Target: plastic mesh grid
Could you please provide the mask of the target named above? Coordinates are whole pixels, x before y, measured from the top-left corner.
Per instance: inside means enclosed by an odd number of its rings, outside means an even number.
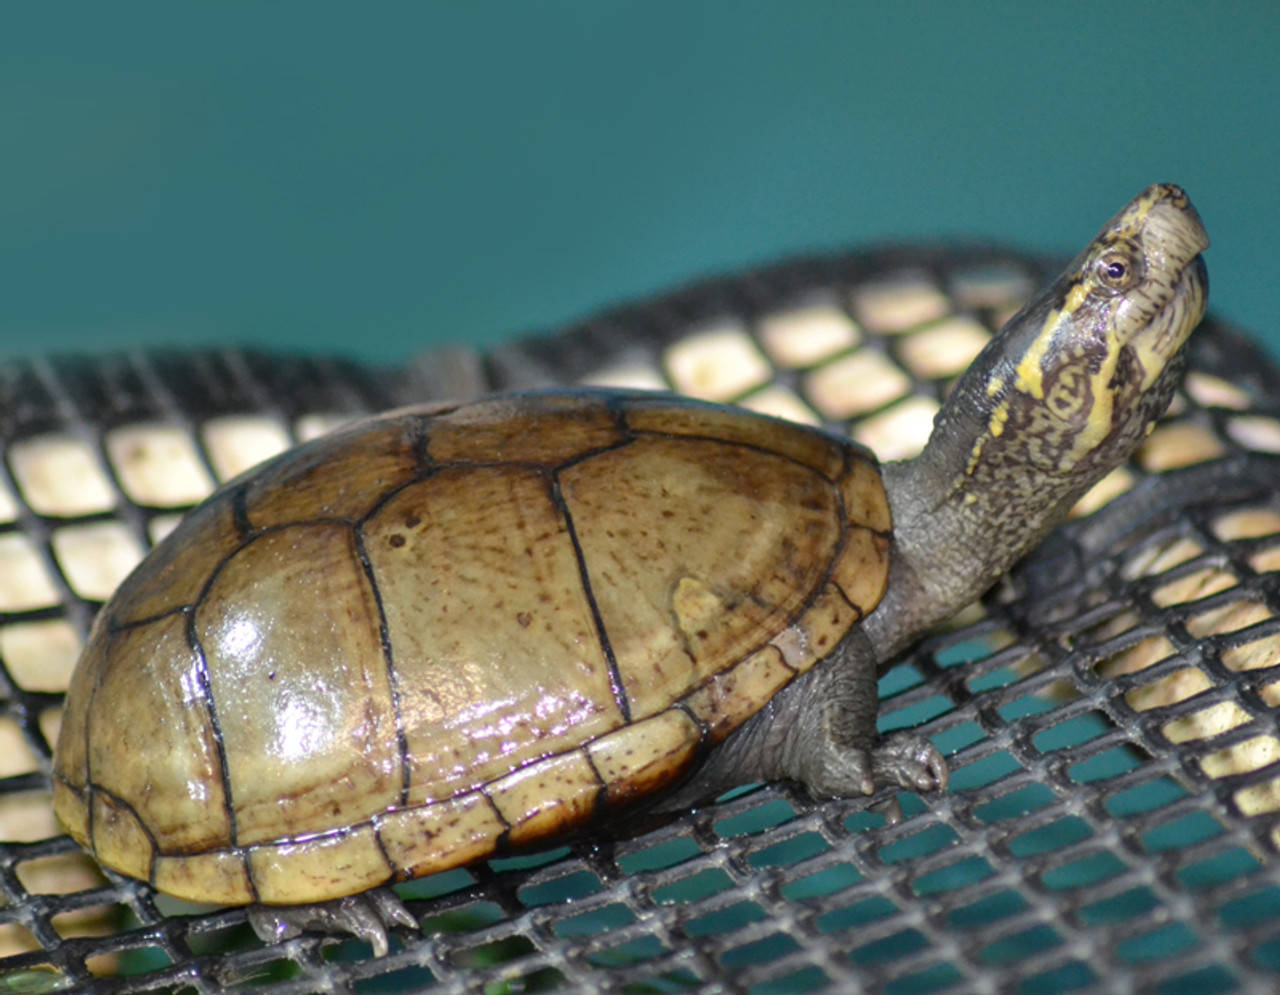
[[[1092,514],[1063,527],[978,608],[910,651],[882,680],[882,729],[918,724],[951,759],[952,790],[927,802],[901,793],[905,819],[892,826],[866,799],[816,803],[788,785],[758,787],[627,839],[579,841],[551,853],[499,860],[399,886],[424,934],[399,937],[387,958],[372,959],[365,945],[306,936],[271,949],[253,939],[241,910],[196,910],[101,870],[55,827],[48,806],[50,747],[70,666],[93,611],[144,548],[217,480],[344,417],[430,397],[549,383],[602,382],[660,385],[843,427],[891,457],[917,449],[950,380],[1047,271],[1038,261],[990,249],[911,250],[814,259],[711,282],[482,355],[459,349],[425,355],[400,372],[335,360],[237,352],[125,355],[89,362],[37,360],[0,366],[0,982],[27,990],[215,992],[238,986],[283,992],[432,990],[490,992],[566,987],[619,991],[990,990],[1274,990],[1280,965],[1280,769],[1275,707],[1280,699],[1280,462],[1280,375],[1250,343],[1212,320],[1197,333],[1187,386],[1142,453],[1085,499]]]

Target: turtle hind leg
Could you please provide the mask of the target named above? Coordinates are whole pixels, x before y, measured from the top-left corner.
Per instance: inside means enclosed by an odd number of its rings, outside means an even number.
[[[418,923],[390,887],[378,887],[362,893],[319,903],[283,906],[253,905],[248,908],[248,920],[257,936],[265,943],[278,943],[310,929],[332,934],[349,934],[370,944],[376,957],[385,956],[389,949],[387,931],[396,924],[418,932]]]

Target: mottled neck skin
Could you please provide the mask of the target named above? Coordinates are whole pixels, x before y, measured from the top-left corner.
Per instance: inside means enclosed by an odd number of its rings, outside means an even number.
[[[886,597],[862,625],[883,664],[923,630],[943,621],[984,593],[1010,566],[1062,520],[1080,495],[1132,454],[1166,408],[1182,375],[1185,342],[1205,311],[1208,279],[1199,253],[1209,244],[1198,216],[1181,189],[1165,184],[1150,187],[1111,220],[1047,291],[1011,319],[961,378],[937,417],[929,443],[918,458],[882,468],[895,523],[891,571]]]

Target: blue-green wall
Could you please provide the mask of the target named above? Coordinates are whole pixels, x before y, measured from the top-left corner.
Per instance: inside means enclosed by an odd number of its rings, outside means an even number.
[[[1280,2],[1062,3],[611,2],[263,3],[30,3],[4,6],[0,25],[0,355],[151,344],[253,343],[393,359],[434,340],[488,341],[558,322],[689,278],[814,248],[849,246],[892,236],[986,235],[1040,249],[1073,250],[1122,202],[1151,180],[1175,179],[1190,190],[1212,235],[1213,308],[1265,335],[1280,356],[1280,97]]]

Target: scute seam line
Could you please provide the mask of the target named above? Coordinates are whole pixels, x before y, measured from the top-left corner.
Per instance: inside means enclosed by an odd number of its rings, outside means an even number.
[[[742,440],[727,439],[708,435],[664,432],[650,429],[633,429],[635,438],[649,437],[675,441],[693,441],[736,447],[780,459],[799,467],[803,468],[829,482],[834,482],[833,478],[810,463],[782,451]],[[841,450],[846,461],[842,468],[842,473],[846,472],[850,450],[859,445],[849,439],[843,439],[824,430],[809,428],[812,432],[821,436]],[[875,460],[858,453],[859,458],[878,469],[879,463]],[[803,428],[807,426],[793,426]]]
[[[251,521],[248,510],[247,495],[248,486],[246,482],[234,488],[227,497],[231,505],[232,519],[232,526],[242,538],[247,539],[253,536],[256,530]]]
[[[487,802],[503,828],[494,841],[494,854],[500,854],[510,850],[510,835],[513,827],[511,823],[504,815],[487,789],[492,782],[475,789]]]
[[[391,703],[395,723],[398,758],[401,768],[400,806],[407,807],[410,790],[410,766],[408,742],[403,720],[402,693],[383,599],[372,564],[368,556],[362,529],[359,525],[351,525],[351,533],[355,554],[368,581],[378,614],[379,624],[379,641],[391,696]]]
[[[210,677],[207,657],[196,632],[196,608],[207,592],[209,584],[213,583],[211,577],[196,603],[187,614],[185,633],[189,647],[196,656],[196,676],[200,686],[219,762],[219,774],[224,794],[224,804],[228,820],[229,838],[233,848],[239,848],[237,819],[224,737],[219,720]],[[245,871],[250,890],[256,902],[259,894],[250,863],[245,860]]]
[[[606,662],[613,697],[625,724],[632,722],[631,709],[614,649],[611,644],[592,585],[584,554],[571,513],[560,487],[558,468],[547,477],[549,497],[562,516],[572,545],[582,585]]]

